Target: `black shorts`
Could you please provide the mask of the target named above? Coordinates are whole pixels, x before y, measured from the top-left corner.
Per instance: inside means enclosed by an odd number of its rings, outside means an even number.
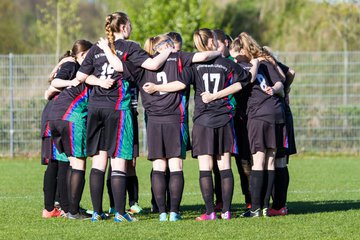
[[[234,148],[234,141],[233,130],[229,121],[225,126],[217,128],[211,128],[196,124],[193,125],[192,136],[192,155],[194,158],[200,155],[208,155],[217,156],[222,155],[225,153],[231,153]]]
[[[49,123],[51,131],[51,136],[57,149],[60,153],[64,153],[68,156],[75,157],[86,157],[86,122],[84,121],[72,122],[64,120],[50,120]]]
[[[185,159],[186,155],[185,157],[182,153],[185,151],[186,154],[186,144],[184,144],[183,137],[181,131],[181,123],[155,123],[151,121],[147,121],[147,132],[148,154],[148,159],[151,160],[167,158],[166,159],[177,157],[180,158]]]
[[[242,159],[246,160],[250,160],[251,159],[251,155],[247,128],[247,120],[246,116],[244,117],[245,116],[236,115],[234,119],[234,123],[236,138],[238,150],[238,154],[237,155]]]
[[[247,126],[248,133],[248,137],[249,141],[251,154],[255,154],[257,151],[264,152],[268,149],[276,149],[277,147],[276,130],[276,125],[261,120],[253,119],[248,119]]]
[[[288,147],[287,140],[287,135],[286,128],[285,124],[277,124],[275,125],[276,131],[276,139],[277,145],[276,158],[282,158],[286,156],[287,148]]]
[[[41,148],[41,164],[46,166],[51,159],[52,155],[52,142],[51,137],[42,137]]]
[[[87,135],[87,155],[92,156],[98,154],[100,150],[107,152],[109,157],[115,158],[121,158],[127,160],[133,160],[133,122],[131,110],[116,110],[105,108],[94,108],[88,110]]]

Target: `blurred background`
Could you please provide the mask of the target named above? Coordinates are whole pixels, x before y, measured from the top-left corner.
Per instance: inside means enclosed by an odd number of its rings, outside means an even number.
[[[146,38],[170,31],[176,31],[182,34],[184,42],[184,51],[194,51],[192,37],[193,31],[200,28],[222,29],[234,38],[242,31],[246,31],[262,45],[270,46],[281,61],[295,70],[296,74],[291,93],[291,105],[294,117],[297,143],[299,152],[360,152],[360,97],[359,93],[360,87],[360,1],[280,0],[229,0],[225,1],[183,0],[174,1],[154,0],[135,0],[129,1],[107,0],[0,0],[0,101],[0,156],[35,155],[40,153],[40,120],[42,110],[46,102],[43,98],[43,93],[47,86],[47,76],[61,55],[72,46],[73,42],[78,39],[86,39],[95,42],[104,35],[104,20],[107,14],[117,11],[125,11],[131,18],[133,29],[131,39],[143,45]],[[141,141],[144,140],[145,129],[141,123]],[[139,120],[143,118],[143,109],[139,106]],[[143,141],[142,152],[146,152],[146,145]]]

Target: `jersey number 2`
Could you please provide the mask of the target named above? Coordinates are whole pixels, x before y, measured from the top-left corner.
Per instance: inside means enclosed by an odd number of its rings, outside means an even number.
[[[161,72],[157,73],[157,82],[160,82],[162,84],[167,84],[168,80],[167,82],[167,76],[165,72]],[[168,92],[159,92],[160,95],[166,94]]]

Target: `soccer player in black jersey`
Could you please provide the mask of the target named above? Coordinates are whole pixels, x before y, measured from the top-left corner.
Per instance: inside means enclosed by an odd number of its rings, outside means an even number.
[[[239,62],[246,63],[251,66],[250,60],[257,58],[261,59],[255,81],[250,85],[249,94],[247,105],[247,112],[248,120],[247,124],[250,147],[253,162],[250,180],[251,192],[251,209],[245,212],[242,216],[249,217],[268,216],[269,203],[275,176],[275,158],[276,150],[281,142],[284,122],[284,112],[279,95],[283,95],[283,84],[284,78],[278,70],[277,65],[273,58],[263,50],[251,36],[246,33],[241,33],[233,42],[230,47],[230,54]]]
[[[219,52],[214,51],[195,54],[191,53],[179,52],[170,54],[165,64],[158,71],[150,71],[142,69],[134,69],[133,65],[126,62],[122,63],[125,68],[125,75],[129,74],[129,80],[136,82],[139,87],[142,98],[142,104],[145,109],[147,118],[148,155],[148,159],[153,162],[152,186],[156,202],[160,212],[159,221],[168,221],[165,205],[165,192],[166,188],[165,171],[168,165],[170,170],[169,183],[169,188],[171,201],[170,210],[169,221],[177,221],[181,219],[179,212],[179,208],[182,196],[184,182],[182,168],[182,160],[185,159],[189,143],[189,138],[187,122],[187,107],[189,95],[189,89],[179,92],[167,93],[159,92],[152,95],[145,93],[142,87],[149,82],[164,84],[180,79],[183,67],[189,66],[193,62],[198,62],[207,60],[220,55]],[[168,48],[173,48],[173,41],[165,34],[146,40],[145,49],[151,54],[160,54]]]
[[[88,126],[87,129],[87,154],[93,157],[92,169],[90,175],[90,191],[94,211],[92,221],[97,221],[105,218],[102,207],[102,203],[104,183],[104,176],[107,164],[107,158],[110,157],[112,169],[111,178],[111,183],[116,211],[114,222],[122,222],[124,221],[133,222],[135,219],[125,212],[126,188],[126,161],[133,161],[133,129],[132,114],[130,108],[131,97],[130,92],[129,82],[123,79],[122,69],[118,69],[114,70],[113,65],[108,61],[104,52],[99,46],[94,45],[90,50],[79,70],[77,77],[80,80],[86,80],[87,83],[93,86],[89,100]],[[116,12],[106,16],[105,27],[105,31],[110,45],[109,54],[115,54],[121,58],[131,62],[136,66],[141,66],[153,70],[158,69],[164,62],[172,50],[171,49],[153,59],[134,42],[126,41],[130,36],[132,30],[129,17],[124,12]],[[91,78],[85,79],[92,74],[98,78],[93,79]],[[122,67],[121,62],[118,66]]]
[[[50,122],[49,122],[53,140],[60,154],[64,152],[69,159],[71,168],[69,171],[68,187],[70,206],[69,212],[67,215],[69,219],[82,219],[90,217],[83,212],[80,213],[79,205],[83,191],[85,182],[86,139],[86,132],[87,110],[89,90],[88,86],[84,83],[80,83],[76,78],[76,74],[88,51],[92,45],[89,41],[83,40],[79,40],[74,43],[72,50],[68,54],[75,60],[63,63],[60,67],[54,79],[52,80],[51,85],[58,89],[63,89],[61,93],[55,98],[50,114]]]
[[[282,153],[277,153],[275,163],[275,174],[274,191],[272,208],[268,210],[270,216],[283,216],[288,214],[288,210],[286,206],[287,192],[289,184],[289,174],[287,165],[289,160],[290,155],[296,154],[296,146],[294,133],[293,118],[289,103],[289,98],[290,86],[292,83],[295,76],[295,71],[277,60],[275,56],[272,53],[269,47],[263,46],[265,51],[269,52],[276,62],[284,74],[286,78],[284,85],[284,89],[285,95],[283,99],[283,103],[285,111],[285,117],[286,135],[284,141],[286,141],[287,148],[280,152]]]
[[[224,219],[230,219],[231,215],[230,210],[233,191],[233,177],[230,162],[230,153],[234,150],[233,139],[233,129],[230,123],[232,116],[228,96],[241,89],[241,84],[246,85],[250,75],[232,61],[219,56],[213,60],[202,63],[193,64],[190,68],[185,68],[183,75],[183,80],[186,84],[179,82],[169,83],[165,85],[160,85],[146,84],[143,89],[150,93],[154,92],[173,91],[184,88],[191,83],[194,83],[195,93],[195,102],[194,125],[192,134],[193,138],[193,148],[192,152],[193,156],[198,158],[199,162],[200,176],[200,186],[206,207],[206,213],[195,219],[198,220],[215,220],[216,216],[214,209],[213,200],[214,196],[212,176],[211,172],[213,167],[213,157],[217,158],[217,163],[219,167],[222,183],[223,207],[221,217]],[[194,34],[194,39],[195,45],[200,52],[211,50],[215,50],[217,45],[216,37],[212,31],[208,29],[199,29]]]

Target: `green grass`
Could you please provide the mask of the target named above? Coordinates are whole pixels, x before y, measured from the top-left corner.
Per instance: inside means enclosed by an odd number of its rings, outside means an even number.
[[[39,159],[0,159],[0,239],[133,239],[264,239],[360,239],[359,223],[360,211],[360,156],[330,155],[301,155],[292,158],[289,166],[291,179],[288,199],[289,215],[285,217],[280,217],[252,219],[242,219],[238,218],[243,206],[243,197],[240,190],[239,179],[234,162],[235,189],[233,201],[233,210],[235,218],[230,221],[197,222],[193,219],[205,210],[198,184],[198,173],[197,160],[188,160],[184,163],[185,187],[182,205],[182,213],[184,220],[176,223],[159,223],[157,214],[146,214],[139,216],[140,221],[133,224],[116,224],[111,220],[95,223],[88,221],[72,221],[64,219],[42,219],[43,199],[42,184],[45,167],[39,164]],[[150,186],[149,173],[151,166],[147,160],[139,158],[137,168],[140,185],[140,205],[149,211],[150,203]],[[82,202],[83,207],[90,208],[91,204],[87,182]],[[105,188],[104,195],[104,210],[108,205],[108,199]]]

